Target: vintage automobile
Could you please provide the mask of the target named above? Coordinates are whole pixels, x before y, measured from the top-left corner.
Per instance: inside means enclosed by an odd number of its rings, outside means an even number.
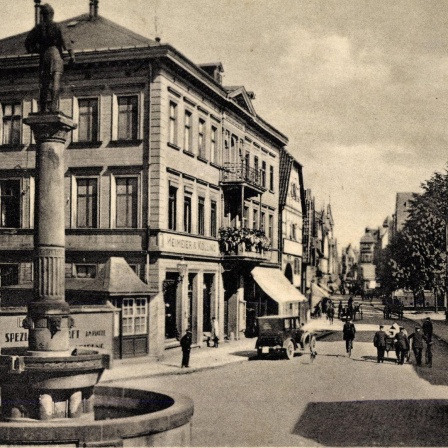
[[[314,352],[316,341],[315,335],[303,329],[299,316],[286,316],[276,315],[274,316],[265,316],[257,318],[258,328],[258,336],[256,344],[257,353],[260,358],[270,355],[284,356],[287,359],[292,359],[297,350]]]

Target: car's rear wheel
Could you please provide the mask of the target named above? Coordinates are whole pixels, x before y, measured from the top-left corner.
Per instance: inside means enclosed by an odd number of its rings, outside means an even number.
[[[313,351],[315,351],[316,343],[316,339],[314,335],[310,336],[309,346],[310,350],[310,352]]]
[[[285,350],[285,357],[289,360],[293,358],[294,357],[295,349],[294,344],[292,340],[289,340],[286,345]]]

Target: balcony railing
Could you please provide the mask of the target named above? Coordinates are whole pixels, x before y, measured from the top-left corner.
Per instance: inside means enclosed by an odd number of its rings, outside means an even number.
[[[262,170],[257,169],[246,166],[245,162],[239,163],[227,163],[227,162],[223,164],[223,169],[221,172],[221,183],[246,183],[255,187],[262,190],[266,190],[265,184],[265,177],[262,173]]]
[[[266,236],[262,230],[256,230],[245,228],[224,227],[219,230],[220,237],[219,242],[221,252],[225,255],[242,256],[256,258],[264,258],[271,249],[271,240]]]

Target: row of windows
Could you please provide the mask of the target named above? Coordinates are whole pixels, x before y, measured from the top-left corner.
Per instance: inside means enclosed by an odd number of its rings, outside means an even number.
[[[261,214],[258,208],[252,208],[252,223],[249,219],[250,210],[249,206],[244,206],[243,217],[243,227],[248,228],[255,230],[261,230],[265,231],[267,236],[272,240],[274,235],[274,216],[271,214],[269,214],[266,219],[266,212],[261,210]]]
[[[199,116],[197,119],[197,127],[194,126],[193,112],[185,108],[183,116],[183,129],[182,140],[180,143],[178,103],[170,100],[169,109],[168,143],[177,147],[183,145],[183,149],[213,163],[221,164],[243,164],[245,168],[248,172],[253,169],[255,181],[264,187],[274,191],[274,168],[271,164],[269,167],[269,185],[267,185],[267,177],[268,173],[266,160],[261,160],[256,154],[252,159],[251,154],[248,150],[244,151],[244,140],[239,138],[228,131],[224,133],[224,149],[221,161],[220,158],[219,134],[217,125],[211,124],[208,126],[205,117]],[[194,143],[197,147],[193,147]],[[197,138],[194,137],[196,133]]]
[[[124,95],[116,97],[117,107],[117,140],[136,140],[138,137],[139,113],[139,100],[137,95]],[[78,121],[77,134],[79,142],[97,142],[99,139],[99,97],[93,97],[91,98],[81,98],[77,99]],[[20,102],[2,103],[2,145],[19,145],[22,141],[21,134],[22,120],[23,116],[22,111],[22,106]]]
[[[115,194],[113,195],[114,205],[114,227],[119,228],[138,228],[138,177],[115,177]],[[79,177],[75,179],[76,186],[74,190],[75,197],[74,202],[74,213],[75,217],[74,225],[78,228],[98,228],[98,179]],[[19,228],[21,220],[21,197],[20,180],[14,179],[0,180],[0,227],[6,227]]]
[[[192,200],[192,196],[189,194],[184,194],[183,199],[183,210],[182,229],[178,229],[178,213],[179,203],[178,194],[179,196],[178,188],[171,186],[169,187],[168,206],[168,229],[173,230],[181,230],[187,233],[193,233]],[[216,200],[210,200],[208,209],[209,217],[209,229],[206,229],[206,198],[198,195],[197,202],[196,231],[197,235],[205,235],[217,238],[218,213]]]

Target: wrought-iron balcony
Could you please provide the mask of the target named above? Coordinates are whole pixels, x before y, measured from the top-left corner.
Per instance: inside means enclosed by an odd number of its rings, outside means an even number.
[[[224,227],[219,230],[220,236],[219,240],[220,250],[224,256],[261,259],[268,260],[271,258],[271,242],[262,230],[256,230],[245,228]]]
[[[265,175],[262,175],[262,170],[256,169],[251,167],[247,167],[244,162],[238,163],[229,163],[227,162],[223,164],[223,168],[221,171],[221,178],[220,180],[221,186],[228,186],[245,185],[252,188],[258,193],[262,193],[266,191],[266,187],[263,185],[266,180]]]

